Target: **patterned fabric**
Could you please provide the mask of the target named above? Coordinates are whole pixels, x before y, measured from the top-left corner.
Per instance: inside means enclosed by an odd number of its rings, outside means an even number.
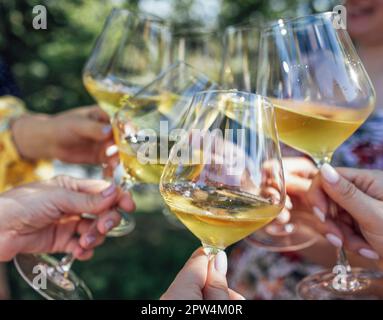
[[[12,187],[22,184],[36,181],[51,175],[51,165],[46,161],[42,161],[32,162],[21,159],[14,145],[11,133],[9,130],[9,123],[11,119],[20,116],[24,111],[24,104],[17,98],[9,96],[0,97],[0,193]]]
[[[333,163],[337,166],[341,166],[383,170],[383,111],[378,111],[373,114],[358,130],[357,132],[340,147],[334,156]]]
[[[248,299],[262,299],[267,300],[290,299],[297,299],[295,288],[301,279],[320,270],[322,268],[301,259],[296,253],[275,253],[251,246],[244,241],[232,250],[229,261],[229,272],[228,277],[229,285]],[[383,169],[383,112],[376,112],[359,128],[355,134],[351,137],[339,148],[334,156],[333,164],[337,166],[341,166],[376,169]],[[297,156],[302,155],[294,151],[283,148],[283,152],[284,156]]]

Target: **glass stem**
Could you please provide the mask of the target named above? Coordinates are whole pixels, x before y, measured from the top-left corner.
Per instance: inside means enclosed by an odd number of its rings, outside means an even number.
[[[218,248],[210,245],[208,245],[202,242],[203,249],[205,253],[208,257],[209,260],[211,260],[221,251],[225,249]]]
[[[340,291],[348,291],[350,285],[356,286],[353,280],[353,283],[347,283],[352,280],[347,278],[351,271],[351,267],[348,261],[347,255],[344,249],[343,244],[337,251],[337,258],[336,265],[333,269],[333,273],[337,274],[336,278],[340,278],[341,281],[336,283],[338,285],[333,285],[333,289]],[[338,217],[337,210],[337,206],[335,202],[329,199],[329,205],[328,212],[331,217],[336,221]],[[329,155],[319,159],[314,159],[319,170],[324,163],[331,164],[331,159],[332,155]]]

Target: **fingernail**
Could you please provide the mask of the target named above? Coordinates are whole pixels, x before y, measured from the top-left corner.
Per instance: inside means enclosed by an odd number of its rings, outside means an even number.
[[[331,184],[335,184],[339,179],[339,175],[335,169],[330,165],[326,163],[327,164],[322,165],[322,166],[320,170],[323,177],[327,182]]]
[[[91,245],[96,239],[95,236],[91,235],[87,235],[85,241],[87,246]]]
[[[118,148],[117,145],[112,145],[110,146],[106,149],[105,153],[107,157],[110,157],[114,155],[118,152]]]
[[[215,270],[219,273],[225,276],[226,276],[227,270],[227,258],[226,253],[222,250],[218,252],[215,257],[214,264]]]
[[[110,133],[112,129],[113,128],[109,125],[107,125],[103,127],[102,130],[103,134],[106,135],[110,134]]]
[[[313,212],[316,217],[323,223],[324,223],[326,218],[325,219],[325,215],[318,207],[314,206],[312,209]]]
[[[104,198],[105,196],[105,198],[110,196],[116,191],[116,187],[114,183],[113,183],[101,193]]]
[[[327,234],[326,233],[326,237],[329,242],[334,246],[338,248],[342,247],[343,243],[341,239],[333,234],[329,234],[331,233]]]
[[[293,207],[293,205],[289,197],[286,197],[285,203],[285,207],[289,210],[291,210]]]
[[[358,251],[360,255],[366,258],[375,260],[379,260],[380,257],[379,256],[375,251],[369,249],[363,248]]]
[[[106,231],[110,231],[114,226],[114,221],[112,220],[107,220],[104,225],[104,226],[106,230]]]
[[[288,210],[284,209],[283,209],[280,214],[279,214],[277,218],[278,222],[282,223],[284,224],[288,222],[290,218],[290,214]]]

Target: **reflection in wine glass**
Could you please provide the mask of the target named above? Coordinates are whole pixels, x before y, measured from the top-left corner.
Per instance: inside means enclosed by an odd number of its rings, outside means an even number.
[[[346,30],[333,27],[334,13],[324,13],[285,21],[281,20],[263,30],[260,43],[259,69],[257,87],[260,93],[271,98],[275,107],[276,120],[280,139],[288,145],[311,156],[319,167],[325,163],[329,163],[334,152],[367,118],[374,108],[375,102],[375,93],[370,80],[354,48]],[[377,287],[382,286],[383,277],[381,273],[358,269],[351,269],[342,247],[338,253],[337,267],[333,271],[329,270],[306,278],[297,286],[300,296],[307,299],[344,299],[382,297]],[[329,214],[336,218],[337,207],[332,203],[329,209]]]
[[[168,207],[188,229],[199,238],[208,254],[213,254],[240,240],[271,221],[277,216],[283,207],[285,198],[284,180],[274,119],[273,108],[270,102],[258,95],[237,91],[216,91],[212,90],[198,93],[194,96],[181,139],[172,148],[161,178],[160,191]]]

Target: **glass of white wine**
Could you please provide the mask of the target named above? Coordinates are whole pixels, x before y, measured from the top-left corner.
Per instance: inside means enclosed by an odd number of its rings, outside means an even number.
[[[201,241],[206,253],[212,255],[247,236],[273,220],[280,212],[284,205],[285,191],[283,172],[272,104],[262,96],[240,91],[211,90],[197,93],[194,97],[182,132],[178,132],[179,139],[172,148],[160,181],[160,191],[167,205],[177,218]]]
[[[88,91],[104,111],[112,118],[117,111],[122,108],[125,100],[139,91],[154,80],[162,70],[170,66],[170,45],[171,33],[167,25],[160,19],[151,15],[120,9],[113,9],[106,21],[104,27],[86,64],[83,71],[83,82]],[[134,218],[130,215],[124,214],[121,224],[109,232],[107,236],[123,236],[131,232],[134,228]],[[114,169],[104,164],[104,177],[112,178]]]
[[[112,124],[118,146],[120,159],[124,169],[124,175],[122,181],[123,188],[128,189],[134,186],[144,185],[153,186],[158,190],[158,186],[163,169],[168,157],[168,152],[174,142],[169,134],[171,130],[178,128],[184,122],[193,95],[199,91],[217,88],[217,84],[209,80],[208,77],[183,62],[178,62],[171,66],[160,74],[154,81],[134,94],[124,100],[124,108],[115,114]]]
[[[256,84],[257,80],[259,45],[261,29],[259,20],[249,23],[232,26],[227,27],[224,33],[223,42],[223,57],[221,75],[221,83],[224,88],[235,89],[253,93],[257,92]],[[301,223],[297,223],[297,217],[295,214],[287,224],[283,224],[276,222],[269,224],[248,237],[246,240],[249,244],[264,248],[271,251],[279,252],[297,250],[307,247],[313,244],[316,240],[312,235],[311,230],[305,225]]]
[[[338,147],[357,130],[373,111],[375,104],[375,93],[371,82],[346,30],[339,22],[340,17],[335,13],[328,12],[294,19],[286,21],[280,20],[276,23],[265,28],[261,35],[257,87],[260,93],[269,97],[274,105],[277,127],[280,140],[290,146],[310,156],[319,167],[325,163],[330,163],[333,154]],[[338,252],[337,264],[334,269],[310,276],[298,285],[298,292],[301,297],[307,299],[339,299],[372,298],[380,295],[377,288],[382,285],[382,273],[375,272],[350,267],[343,247]],[[328,213],[337,219],[336,206],[332,202]]]
[[[259,57],[261,28],[259,23],[253,22],[242,25],[230,26],[225,30],[224,37],[223,61],[221,75],[221,82],[223,87],[251,92],[258,92],[256,85],[257,84],[258,64]],[[312,245],[316,240],[311,229],[299,219],[301,215],[293,215],[289,222],[285,224],[277,222],[270,224],[251,235],[246,239],[249,244],[264,248],[271,251],[278,252],[299,250]]]

